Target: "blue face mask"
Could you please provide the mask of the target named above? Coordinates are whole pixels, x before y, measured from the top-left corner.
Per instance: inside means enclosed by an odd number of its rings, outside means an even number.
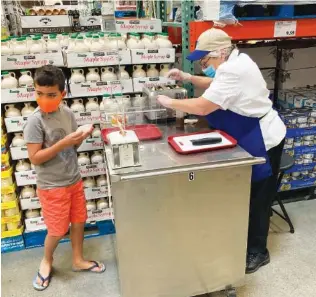
[[[202,70],[206,76],[211,77],[209,78],[214,78],[216,73],[216,70],[213,65],[210,65],[210,66],[204,69],[202,69]]]

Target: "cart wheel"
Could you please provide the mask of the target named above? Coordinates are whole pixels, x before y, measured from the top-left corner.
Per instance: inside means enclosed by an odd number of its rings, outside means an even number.
[[[235,288],[227,288],[226,291],[226,296],[229,297],[237,297],[237,293]]]

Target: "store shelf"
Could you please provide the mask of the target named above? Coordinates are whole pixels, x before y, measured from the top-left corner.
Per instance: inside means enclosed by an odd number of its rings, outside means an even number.
[[[163,25],[165,27],[173,27],[180,28],[182,27],[182,23],[176,22],[163,22],[162,26]]]
[[[99,236],[112,234],[115,233],[115,228],[111,220],[107,220],[109,221],[101,221],[94,223],[96,224],[87,223],[85,226],[85,232],[84,237],[85,239]],[[40,247],[44,245],[44,242],[47,232],[46,230],[40,230],[42,231],[28,232],[24,232],[23,236],[25,245],[25,248],[29,249],[31,248]],[[61,240],[61,242],[69,242],[70,240],[69,235],[66,236],[66,237]]]
[[[276,27],[278,23],[283,20],[263,20],[241,21],[239,25],[229,25],[221,29],[231,36],[233,40],[248,40],[255,39],[253,40],[284,38],[286,39],[291,38],[316,37],[316,33],[315,29],[316,25],[316,18],[307,19],[303,19],[287,20],[284,22],[292,22],[292,27],[288,25],[288,28],[292,28],[296,27],[295,31],[290,29],[287,35],[286,26],[284,28],[284,34],[288,36],[278,37],[276,36],[277,32]],[[194,21],[189,23],[190,31],[189,41],[190,51],[194,50],[198,37],[205,31],[213,27],[213,22],[202,22]],[[293,24],[296,23],[296,26]]]

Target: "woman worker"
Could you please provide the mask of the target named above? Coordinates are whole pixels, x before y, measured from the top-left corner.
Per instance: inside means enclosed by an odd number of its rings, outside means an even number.
[[[273,109],[266,83],[257,65],[248,55],[239,53],[238,49],[231,43],[231,39],[223,30],[213,28],[204,32],[199,38],[195,49],[186,59],[199,62],[206,77],[194,76],[174,68],[167,74],[170,78],[180,81],[192,82],[195,86],[206,89],[201,97],[192,99],[176,100],[163,95],[158,96],[157,100],[165,107],[196,115],[205,116],[210,126],[223,131],[235,138],[240,146],[253,156],[266,158],[266,164],[253,166],[252,174],[247,254],[246,273],[252,273],[270,262],[270,257],[267,248],[267,241],[270,217],[271,205],[276,193],[276,184],[286,132],[286,128],[277,112]]]

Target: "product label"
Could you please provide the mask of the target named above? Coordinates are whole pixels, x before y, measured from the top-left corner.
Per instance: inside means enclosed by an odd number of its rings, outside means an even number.
[[[274,33],[274,37],[294,37],[296,36],[297,22],[298,21],[277,21],[275,22]]]

